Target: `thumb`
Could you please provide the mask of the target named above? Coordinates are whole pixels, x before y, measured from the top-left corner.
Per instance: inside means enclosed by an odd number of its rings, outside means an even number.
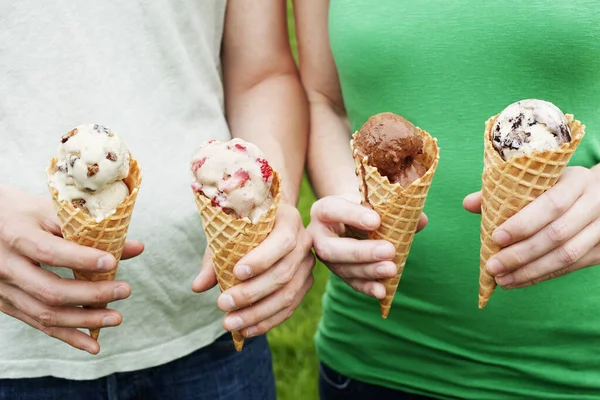
[[[206,291],[210,289],[216,285],[217,281],[213,266],[212,259],[213,254],[211,250],[207,247],[203,258],[201,267],[200,272],[195,279],[192,285],[192,290],[197,293],[201,293]]]
[[[463,207],[468,211],[472,213],[476,213],[481,214],[481,207],[482,195],[481,190],[470,194],[464,198],[463,203]]]

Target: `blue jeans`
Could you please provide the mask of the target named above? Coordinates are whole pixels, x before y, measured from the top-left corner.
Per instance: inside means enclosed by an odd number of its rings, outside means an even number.
[[[319,368],[319,395],[321,400],[361,400],[365,399],[388,400],[432,400],[431,398],[399,391],[358,381],[341,374],[321,362]]]
[[[242,353],[235,352],[230,334],[226,334],[210,345],[182,358],[160,366],[138,371],[113,374],[96,380],[74,381],[50,377],[19,379],[0,379],[0,400],[51,400],[55,399],[92,400],[174,399],[179,400],[196,399],[205,400],[274,400],[276,397],[270,350],[265,335],[246,340]]]

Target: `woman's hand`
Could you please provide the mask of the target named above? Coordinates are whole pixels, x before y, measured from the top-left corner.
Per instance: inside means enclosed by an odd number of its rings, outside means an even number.
[[[488,272],[495,277],[498,285],[506,289],[525,287],[600,263],[600,173],[581,167],[570,167],[565,169],[558,183],[493,231],[492,238],[503,249],[488,260],[487,267]],[[481,212],[481,191],[465,197],[464,207],[471,212]]]
[[[243,282],[222,293],[218,300],[218,306],[222,311],[230,313],[224,318],[223,327],[230,331],[241,331],[243,336],[250,337],[262,334],[285,321],[291,316],[313,284],[313,271],[315,260],[312,250],[312,238],[303,225],[301,217],[296,207],[282,201],[279,207],[274,228],[264,241],[240,260],[234,268],[234,275]],[[203,292],[215,286],[217,282],[212,263],[212,253],[207,249],[200,272],[193,285],[194,292]]]
[[[395,247],[390,243],[383,240],[358,240],[367,236],[367,232],[376,230],[380,224],[380,217],[376,212],[360,204],[351,196],[327,196],[314,203],[311,210],[311,221],[307,229],[312,235],[316,254],[327,266],[332,272],[357,291],[378,299],[385,299],[386,291],[384,285],[376,280],[394,277],[397,271],[396,265],[392,261],[395,255]],[[418,230],[424,228],[427,222],[427,217],[423,214],[419,223]]]

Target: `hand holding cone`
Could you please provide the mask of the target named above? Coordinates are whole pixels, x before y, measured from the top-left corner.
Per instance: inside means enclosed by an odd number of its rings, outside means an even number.
[[[499,252],[500,247],[493,242],[491,235],[495,229],[526,206],[551,187],[555,185],[583,137],[585,133],[585,127],[571,115],[566,115],[571,134],[571,141],[563,144],[555,149],[532,153],[510,158],[505,162],[494,147],[492,141],[492,128],[499,115],[496,115],[487,120],[484,138],[484,170],[482,176],[482,205],[480,267],[479,290],[479,308],[484,308],[496,287],[495,279],[487,272],[486,265],[490,257]]]

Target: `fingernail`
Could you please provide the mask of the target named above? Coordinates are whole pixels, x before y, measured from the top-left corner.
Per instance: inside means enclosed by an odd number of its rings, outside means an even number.
[[[259,330],[255,327],[251,327],[247,329],[245,335],[247,337],[253,337],[257,335],[258,331]]]
[[[360,221],[362,225],[366,227],[370,227],[374,226],[377,222],[377,218],[373,215],[370,213],[366,213],[361,216]]]
[[[496,275],[500,274],[504,271],[504,267],[500,260],[499,260],[495,258],[491,258],[487,263],[486,266],[488,272],[492,275]]]
[[[390,268],[386,265],[381,265],[377,267],[376,270],[377,275],[382,276],[388,276],[392,273]]]
[[[237,316],[233,316],[235,317],[228,317],[225,322],[227,329],[233,331],[238,330],[242,327],[243,323],[242,319]]]
[[[230,311],[235,310],[236,306],[235,302],[232,296],[228,294],[222,294],[221,297],[220,302],[223,308],[223,311]]]
[[[505,231],[501,230],[497,230],[492,233],[492,240],[497,244],[501,246],[506,246],[504,245],[510,244],[509,243],[511,239],[509,234]]]
[[[82,349],[89,353],[93,355],[94,355],[94,354],[91,349],[87,348]]]
[[[247,265],[237,265],[234,272],[238,279],[244,280],[249,278],[252,277],[253,272],[251,267]]]
[[[496,280],[497,284],[503,287],[505,286],[509,286],[513,284],[515,280],[513,275],[511,274],[507,274],[509,275],[499,276],[501,277],[496,277]]]
[[[117,325],[118,321],[114,316],[107,316],[103,318],[102,322],[102,326],[113,326]]]
[[[97,269],[101,271],[109,271],[115,268],[114,261],[114,257],[107,255],[105,255],[98,259],[97,264]]]
[[[117,286],[114,290],[114,298],[115,300],[119,300],[127,298],[129,294],[129,292],[125,287],[121,286]]]
[[[372,294],[373,296],[379,299],[380,299],[384,298],[386,294],[385,291],[385,290],[378,286],[377,286],[373,289]]]
[[[375,248],[374,252],[374,256],[379,259],[382,260],[386,260],[394,258],[395,250],[391,244],[386,244],[384,245],[380,245]]]

